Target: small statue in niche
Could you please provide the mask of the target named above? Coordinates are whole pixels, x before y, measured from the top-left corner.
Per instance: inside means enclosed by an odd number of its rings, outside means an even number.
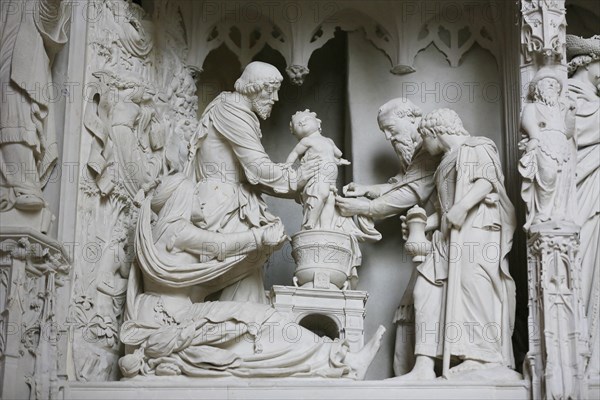
[[[416,340],[415,351],[416,361],[412,372],[397,379],[404,380],[423,380],[435,378],[434,359],[444,355],[444,376],[449,376],[476,370],[493,369],[491,375],[517,379],[518,374],[507,369],[515,367],[511,341],[515,311],[515,285],[508,271],[507,255],[510,249],[516,224],[515,212],[504,187],[504,179],[497,149],[493,141],[484,137],[471,137],[455,112],[449,109],[439,109],[428,113],[420,122],[419,131],[423,138],[423,148],[432,155],[443,155],[435,176],[437,218],[429,218],[439,221],[439,226],[432,238],[433,250],[417,268],[418,274],[414,289]],[[463,362],[450,370],[450,356]],[[487,330],[491,325],[498,332],[492,341]]]
[[[586,371],[589,377],[600,375],[600,288],[599,282],[600,269],[598,265],[600,234],[600,35],[587,39],[567,34],[567,55],[569,59],[569,71],[570,79],[568,80],[569,96],[577,104],[576,115],[577,171],[576,178],[577,200],[577,214],[575,222],[581,227],[580,236],[580,253],[582,262],[582,298],[585,306],[589,329],[590,356]]]
[[[205,212],[203,206],[205,198],[198,191],[198,186],[181,172],[164,178],[154,193],[143,201],[135,235],[137,254],[129,276],[125,320],[121,329],[121,340],[128,348],[128,354],[120,359],[119,365],[124,377],[185,375],[200,378],[231,377],[254,378],[277,377],[317,377],[363,379],[368,367],[378,351],[385,328],[380,326],[373,338],[358,352],[350,352],[348,342],[322,338],[289,320],[269,305],[245,301],[205,301],[205,296],[230,285],[253,271],[238,260],[256,257],[256,253],[269,253],[283,244],[283,224],[279,220],[243,231],[223,233],[200,228]],[[286,333],[291,326],[299,334],[293,344]],[[153,214],[157,222],[151,224]]]
[[[574,169],[575,147],[574,140],[575,118],[575,104],[565,105],[560,100],[562,85],[555,71],[549,67],[542,67],[535,75],[530,86],[530,103],[525,105],[521,118],[521,128],[525,137],[520,146],[525,151],[520,161],[519,170],[523,177],[522,198],[527,205],[528,213],[525,228],[529,229],[532,225],[548,222],[568,223],[573,221],[569,204],[574,204]]]
[[[339,165],[350,165],[349,161],[342,158],[342,152],[330,138],[322,136],[321,121],[314,112],[307,109],[293,115],[290,125],[291,132],[299,141],[287,158],[286,163],[293,163],[300,158],[302,163],[309,160],[317,160],[321,163],[320,174],[313,177],[308,181],[302,192],[302,200],[304,211],[302,226],[302,230],[309,230],[319,226],[319,221],[326,202],[331,192],[336,192],[336,185]]]

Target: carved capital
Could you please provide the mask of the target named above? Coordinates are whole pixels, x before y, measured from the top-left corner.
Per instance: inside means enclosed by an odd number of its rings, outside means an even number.
[[[522,26],[521,41],[523,49],[523,54],[527,62],[530,62],[537,58],[548,59],[553,59],[559,62],[563,60],[565,51],[565,36],[566,28],[565,7],[564,0],[521,0]]]

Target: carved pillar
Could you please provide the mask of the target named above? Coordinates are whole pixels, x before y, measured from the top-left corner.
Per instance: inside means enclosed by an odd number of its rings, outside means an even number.
[[[530,233],[528,243],[529,300],[529,325],[530,349],[528,360],[532,377],[533,398],[585,398],[587,389],[584,377],[584,371],[587,352],[585,313],[580,293],[581,275],[580,277],[581,263],[579,257],[579,230],[557,230],[548,229]]]
[[[3,229],[0,233],[0,386],[1,390],[0,397],[7,399],[19,398],[40,399],[53,399],[61,397],[62,386],[66,379],[66,340],[67,336],[66,315],[68,289],[65,284],[70,268],[65,251],[58,243],[46,236],[28,228]]]
[[[563,139],[572,150],[557,166],[545,161],[538,153],[538,147],[530,146],[533,135],[529,135],[529,142],[524,141],[525,154],[520,162],[520,171],[524,180],[534,191],[534,198],[527,197],[527,187],[524,183],[522,194],[528,205],[527,239],[529,300],[529,351],[526,361],[532,381],[532,395],[534,399],[547,398],[578,398],[587,397],[587,386],[584,374],[587,357],[586,319],[581,298],[581,261],[579,255],[579,226],[575,225],[563,211],[565,204],[554,200],[562,192],[574,185],[575,175],[575,147],[572,139]],[[562,86],[560,101],[566,103],[565,95],[566,89],[565,31],[566,25],[564,0],[521,0],[522,25],[521,30],[522,58],[521,62],[522,90],[522,100],[526,99],[532,78],[543,68],[536,80],[543,76],[558,80]],[[559,176],[562,181],[554,186],[552,207],[539,208],[547,189],[540,185],[540,176]],[[544,120],[535,121],[540,128],[540,140],[544,140],[546,123],[556,126],[556,121]],[[567,138],[569,125],[566,117],[564,132]],[[539,107],[534,99],[526,107]],[[535,176],[530,175],[531,168],[535,168]],[[568,201],[567,209],[575,203]],[[527,158],[528,153],[535,156]]]

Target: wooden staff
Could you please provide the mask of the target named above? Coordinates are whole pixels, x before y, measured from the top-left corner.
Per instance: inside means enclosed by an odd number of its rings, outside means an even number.
[[[458,248],[454,245],[458,236],[459,231],[455,228],[452,228],[450,232],[448,270],[448,277],[446,303],[445,317],[443,333],[444,335],[443,360],[443,365],[442,376],[447,379],[449,374],[451,355],[451,343],[448,338],[447,331],[448,324],[454,322],[454,308],[458,295],[457,290],[460,285],[460,264],[457,263],[458,257]]]

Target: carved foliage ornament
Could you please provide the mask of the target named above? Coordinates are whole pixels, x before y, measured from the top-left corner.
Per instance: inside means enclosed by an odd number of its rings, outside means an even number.
[[[558,60],[562,60],[565,46],[565,36],[566,24],[564,0],[522,0],[521,5],[521,10],[523,21],[521,40],[523,48],[523,52],[526,62],[532,62],[536,57],[551,58]]]

